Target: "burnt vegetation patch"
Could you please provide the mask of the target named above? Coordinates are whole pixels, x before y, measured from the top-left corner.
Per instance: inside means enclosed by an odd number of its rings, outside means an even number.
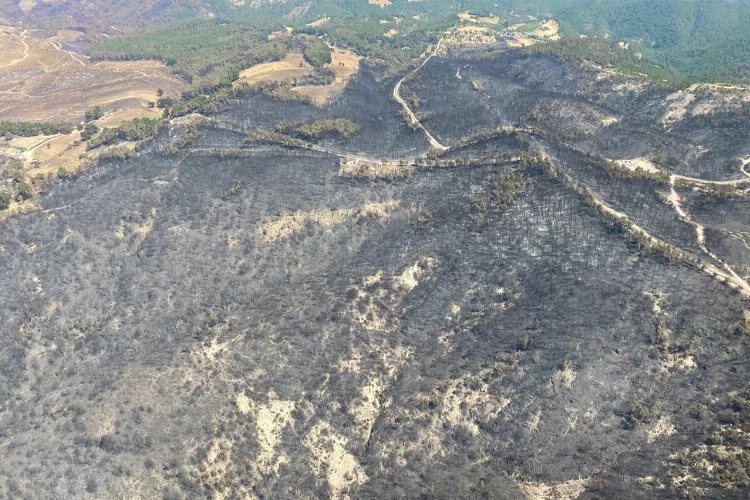
[[[747,491],[749,314],[746,297],[706,267],[728,265],[747,275],[747,255],[740,247],[750,227],[744,191],[676,184],[671,176],[703,169],[696,158],[670,163],[698,141],[664,125],[649,101],[666,113],[664,88],[619,89],[620,77],[588,87],[592,68],[544,54],[510,53],[494,58],[435,58],[404,85],[424,124],[448,149],[432,148],[422,132],[408,127],[390,93],[396,81],[378,83],[365,66],[336,101],[323,107],[278,98],[258,88],[233,94],[202,121],[162,128],[131,157],[104,159],[76,180],[50,185],[39,199],[40,212],[0,221],[0,340],[0,440],[8,443],[0,473],[0,497],[43,497],[48,491],[75,496],[144,496],[143,483],[170,498],[311,497],[360,498],[442,496],[454,498],[527,498],[539,490],[609,498],[671,498],[698,494],[727,499]],[[408,168],[409,174],[390,178],[341,175],[343,161],[370,168]],[[664,156],[652,170],[627,169],[614,160]],[[639,132],[616,145],[612,127]],[[0,191],[18,188],[12,174]]]

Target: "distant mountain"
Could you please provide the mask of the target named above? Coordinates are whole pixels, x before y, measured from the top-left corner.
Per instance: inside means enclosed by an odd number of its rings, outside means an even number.
[[[106,32],[141,28],[153,24],[161,24],[198,17],[208,17],[209,15],[198,0],[119,0],[114,2],[110,0],[23,0],[10,3],[6,2],[0,3],[0,16],[9,20],[48,24],[64,27],[82,27],[101,30]]]

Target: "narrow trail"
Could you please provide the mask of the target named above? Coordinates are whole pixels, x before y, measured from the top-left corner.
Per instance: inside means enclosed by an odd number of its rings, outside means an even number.
[[[595,207],[603,213],[628,223],[627,229],[630,233],[638,235],[657,247],[671,248],[679,252],[685,257],[693,257],[700,262],[699,269],[717,279],[726,283],[731,287],[737,290],[746,298],[750,298],[750,285],[729,266],[708,251],[704,244],[700,246],[706,253],[722,264],[723,269],[692,254],[653,235],[636,223],[626,214],[610,206],[596,193],[589,188],[574,179],[569,173],[558,167],[557,171],[564,177],[566,182],[581,195],[586,195],[592,199]],[[670,200],[677,199],[674,207],[678,214],[682,213],[694,224],[702,229],[697,231],[699,242],[703,231],[703,227],[691,219],[689,215],[682,208],[678,194],[675,190],[674,194],[670,193]],[[540,144],[535,140],[531,140],[549,160],[558,160],[552,155]],[[672,180],[672,191],[674,189]]]
[[[33,153],[43,146],[49,143],[62,136],[62,134],[55,134],[42,142],[29,149],[23,152],[24,158],[29,162],[33,161]]]
[[[668,199],[678,215],[683,221],[694,226],[696,230],[696,236],[698,244],[705,254],[721,264],[724,269],[732,276],[733,280],[736,284],[741,285],[742,290],[750,290],[750,285],[734,271],[732,267],[721,259],[714,253],[709,250],[706,244],[705,231],[705,226],[700,223],[684,210],[681,199],[675,188],[675,180],[680,176],[670,175],[670,194]],[[745,238],[741,238],[746,247]]]
[[[26,42],[24,36],[22,36],[21,41],[25,48],[24,51],[23,57],[19,59],[15,59],[11,61],[12,62],[6,64],[0,65],[0,68],[3,68],[13,66],[22,62],[28,58],[29,46]]]
[[[55,47],[59,51],[67,54],[71,58],[82,66],[86,67],[87,63],[81,60],[76,57],[75,53],[69,50],[62,49],[62,45],[56,42],[51,42],[53,47]],[[81,55],[80,56],[90,60],[90,56]]]
[[[359,154],[350,153],[335,147],[321,146],[313,144],[299,145],[294,147],[323,153],[338,157],[342,160],[350,162],[357,162],[387,165],[407,165],[414,166],[417,157],[380,158]],[[230,124],[220,122],[213,120],[209,120],[215,125],[223,129],[244,134],[248,134],[248,131]],[[203,148],[197,149],[193,148],[193,150],[208,150],[212,148]],[[222,146],[213,149],[220,149]],[[285,144],[279,141],[279,144]]]
[[[675,180],[679,180],[690,183],[701,185],[738,185],[748,183],[750,183],[750,176],[744,170],[744,164],[741,168],[742,173],[748,177],[740,179],[736,179],[723,181],[712,180],[708,180],[676,174],[672,174]]]
[[[393,90],[393,96],[396,101],[400,103],[403,108],[407,113],[411,122],[422,130],[428,139],[431,147],[444,151],[449,149],[434,138],[431,134],[422,124],[417,118],[406,102],[400,95],[400,89],[405,79],[415,74],[439,51],[443,38],[441,38],[432,52],[418,67],[398,81]]]
[[[627,214],[616,209],[605,202],[599,195],[573,177],[561,167],[554,167],[564,178],[567,183],[580,194],[591,198],[595,207],[604,214],[624,222],[627,231],[647,241],[658,248],[675,251],[688,262],[692,262],[695,267],[738,291],[746,298],[750,298],[750,284],[746,281],[748,277],[741,277],[729,265],[708,249],[705,234],[705,226],[698,222],[684,209],[681,198],[676,189],[676,182],[680,181],[698,186],[719,185],[738,185],[750,182],[750,174],[744,169],[750,162],[748,157],[739,168],[745,178],[726,181],[715,181],[675,174],[669,174],[669,193],[667,197],[668,204],[677,214],[680,219],[695,227],[697,243],[703,252],[721,266],[720,267],[655,236],[633,221]],[[342,160],[352,162],[364,162],[385,165],[416,165],[416,158],[381,159],[349,153],[336,148],[307,144],[302,148],[336,156]],[[406,78],[420,70],[439,50],[441,39],[431,54],[413,71],[398,82],[393,91],[393,96],[404,108],[411,119],[427,136],[432,147],[445,151],[449,148],[439,143],[419,121],[399,94],[400,88]],[[530,144],[552,161],[560,163],[545,147],[532,137],[527,135]],[[746,247],[750,248],[743,235],[731,235],[742,240]],[[226,124],[215,123],[222,127],[245,133]],[[456,78],[462,78],[457,70]]]

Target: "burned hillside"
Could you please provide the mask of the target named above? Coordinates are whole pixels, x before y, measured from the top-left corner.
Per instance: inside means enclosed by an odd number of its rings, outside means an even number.
[[[705,115],[692,110],[716,96],[701,94],[675,115],[675,92],[586,64],[512,51],[495,57],[436,57],[404,81],[402,94],[422,124],[447,150],[436,151],[391,95],[396,81],[378,81],[365,67],[337,101],[322,108],[248,90],[192,125],[172,124],[135,157],[105,160],[85,175],[54,185],[39,201],[42,211],[0,222],[0,297],[4,319],[0,326],[0,442],[5,446],[0,489],[1,498],[668,498],[680,495],[735,498],[748,490],[750,395],[747,355],[749,344],[747,219],[745,118],[742,105],[726,104]],[[358,126],[341,133],[323,126],[321,136],[300,138],[299,127],[323,120],[346,120]]]

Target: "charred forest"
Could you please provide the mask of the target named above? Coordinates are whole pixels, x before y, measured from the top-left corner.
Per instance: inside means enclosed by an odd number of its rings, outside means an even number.
[[[0,443],[0,498],[571,498],[743,498],[750,492],[750,304],[750,170],[750,107],[727,89],[679,90],[547,53],[437,54],[416,71],[386,77],[365,64],[338,97],[325,106],[277,97],[255,87],[234,92],[219,106],[163,125],[154,139],[131,155],[103,159],[84,174],[50,185],[40,198],[41,211],[0,221]]]

